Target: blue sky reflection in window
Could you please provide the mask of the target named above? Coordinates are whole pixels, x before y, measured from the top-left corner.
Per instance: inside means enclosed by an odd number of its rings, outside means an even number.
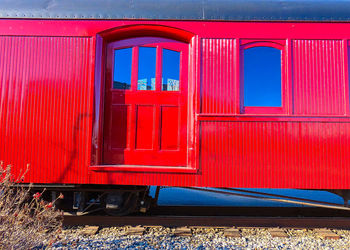
[[[244,106],[259,107],[281,107],[281,51],[278,49],[270,47],[255,47],[244,50],[244,80],[243,84],[244,92]]]
[[[170,50],[166,49],[163,49],[162,54],[162,90],[165,91],[179,91],[179,86],[180,56],[180,52]]]
[[[123,49],[118,49],[114,51],[114,66],[113,85],[113,89],[130,89],[131,85],[131,80],[132,58],[132,48],[125,48]]]

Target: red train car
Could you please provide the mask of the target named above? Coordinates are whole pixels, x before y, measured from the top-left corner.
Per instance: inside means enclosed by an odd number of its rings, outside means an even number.
[[[229,187],[328,189],[350,189],[350,166],[349,47],[350,31],[349,4],[342,1],[320,1],[311,3],[307,1],[219,1],[212,2],[200,1],[148,1],[78,1],[74,5],[66,0],[49,5],[44,1],[33,2],[22,0],[12,4],[0,0],[0,160],[12,165],[15,174],[30,164],[25,181],[44,186],[74,188],[89,184],[99,188],[126,185],[130,188],[153,185],[166,186]],[[259,54],[259,48],[264,48],[267,54]],[[258,79],[272,79],[264,83]]]

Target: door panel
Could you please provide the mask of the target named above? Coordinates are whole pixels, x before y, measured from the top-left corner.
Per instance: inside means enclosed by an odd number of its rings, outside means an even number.
[[[111,116],[112,120],[111,129],[111,147],[114,149],[125,149],[130,148],[130,146],[127,139],[127,130],[130,123],[128,120],[130,117],[131,112],[130,111],[130,105],[118,104],[116,104],[111,106]]]
[[[153,149],[153,139],[155,119],[155,109],[154,105],[137,105],[136,116],[136,130],[135,132],[136,136],[136,140],[135,149]]]
[[[187,80],[188,44],[167,39],[159,38],[138,38],[119,41],[107,45],[107,67],[105,92],[104,145],[103,164],[132,165],[171,166],[186,166],[187,156]]]
[[[161,135],[160,148],[162,150],[178,150],[180,145],[179,144],[179,125],[180,119],[179,121],[180,116],[179,111],[180,111],[179,107],[175,106],[162,106],[161,109],[161,132],[160,137]]]

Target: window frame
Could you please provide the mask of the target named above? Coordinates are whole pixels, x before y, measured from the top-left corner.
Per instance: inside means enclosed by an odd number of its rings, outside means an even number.
[[[278,115],[287,113],[287,104],[288,100],[287,95],[288,90],[287,77],[287,70],[288,70],[286,57],[287,53],[287,48],[285,40],[252,40],[248,39],[244,40],[242,38],[240,45],[239,55],[240,59],[240,75],[239,90],[240,114],[254,114],[269,115],[274,114]],[[244,51],[251,48],[255,48],[257,47],[267,47],[274,48],[280,50],[281,54],[281,107],[261,106],[244,106]]]
[[[164,49],[172,50],[180,53],[179,70],[179,85],[180,87],[182,82],[187,81],[186,73],[185,75],[184,70],[184,58],[188,58],[188,54],[184,55],[183,50],[183,43],[177,43],[178,41],[171,39],[166,38],[150,37],[137,37],[135,38],[131,38],[118,41],[112,42],[107,45],[107,55],[110,55],[106,62],[107,72],[111,76],[110,79],[106,79],[111,82],[110,83],[109,91],[116,92],[121,91],[125,92],[138,91],[169,92],[166,90],[162,90],[162,65],[163,59],[162,55]],[[148,47],[156,49],[156,65],[155,74],[156,82],[154,90],[139,90],[137,83],[138,79],[139,57],[139,47]],[[131,48],[132,52],[131,89],[113,89],[114,69],[114,50],[121,49],[126,48]],[[181,86],[180,91],[169,91],[181,93]]]

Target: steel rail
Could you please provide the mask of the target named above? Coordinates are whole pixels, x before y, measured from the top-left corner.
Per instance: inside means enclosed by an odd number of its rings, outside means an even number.
[[[147,226],[154,226],[177,227],[183,226],[200,227],[210,226],[211,227],[272,227],[295,228],[323,228],[346,229],[350,229],[350,218],[344,217],[267,217],[221,216],[128,216],[122,217],[100,216],[64,216],[64,225],[67,226],[89,225],[104,226],[134,226],[138,225]]]

